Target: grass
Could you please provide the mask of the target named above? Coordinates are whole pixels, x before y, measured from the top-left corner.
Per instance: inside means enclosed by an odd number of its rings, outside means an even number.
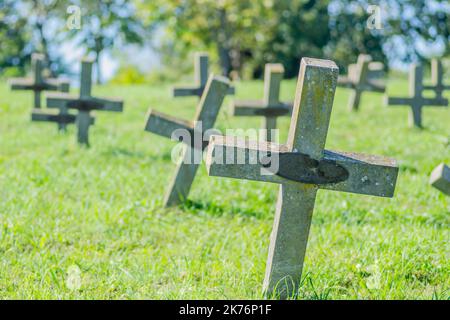
[[[277,185],[207,176],[204,165],[199,170],[188,201],[183,207],[167,210],[161,208],[164,192],[174,168],[169,158],[174,142],[143,131],[146,111],[150,106],[160,111],[188,119],[193,117],[196,98],[171,99],[168,86],[107,86],[94,88],[95,95],[121,97],[126,101],[124,114],[97,113],[97,123],[91,130],[91,149],[76,146],[74,127],[65,134],[57,133],[56,124],[30,123],[31,94],[23,92],[10,92],[3,81],[0,90],[0,298],[9,299],[201,299],[260,298],[277,192]],[[450,295],[449,232],[450,200],[427,184],[430,171],[441,162],[450,162],[450,111],[442,108],[425,108],[423,131],[407,128],[407,107],[383,107],[381,94],[364,94],[360,113],[348,113],[346,106],[349,91],[338,88],[326,148],[391,156],[399,160],[401,168],[395,198],[388,199],[319,190],[310,234],[300,295],[300,299],[448,299]],[[224,106],[217,125],[219,129],[260,127],[261,119],[235,118],[229,116]],[[238,98],[252,98],[262,95],[261,82],[247,82],[237,85]],[[407,94],[407,80],[396,77],[389,82],[389,92],[401,96]],[[289,100],[294,97],[295,81],[287,81],[283,86],[282,97]],[[284,118],[279,123],[284,141],[289,125],[289,118]]]

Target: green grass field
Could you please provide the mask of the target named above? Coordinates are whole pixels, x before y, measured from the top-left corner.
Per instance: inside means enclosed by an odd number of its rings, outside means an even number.
[[[170,156],[175,142],[143,131],[148,107],[187,119],[193,118],[196,98],[171,99],[169,85],[112,86],[96,87],[93,92],[98,96],[121,97],[125,100],[124,114],[97,113],[97,123],[91,130],[91,149],[81,148],[75,142],[75,131],[72,126],[66,134],[58,133],[55,124],[30,123],[31,93],[11,92],[3,81],[0,90],[0,299],[201,299],[262,298],[261,290],[278,186],[255,182],[208,177],[203,164],[192,188],[189,204],[168,211],[161,207],[163,196],[174,169]],[[450,295],[449,230],[450,199],[428,185],[429,173],[441,162],[450,162],[450,108],[426,108],[424,114],[425,130],[408,129],[407,107],[383,107],[381,94],[364,94],[360,113],[348,113],[347,106],[348,90],[338,89],[335,101],[327,144],[329,149],[377,154],[394,157],[399,161],[400,171],[395,198],[387,199],[320,190],[317,197],[299,299],[448,299]],[[227,98],[217,125],[219,129],[260,127],[261,118],[233,118],[226,112],[231,98]],[[245,82],[237,85],[238,98],[256,98],[262,95],[262,82]],[[407,95],[407,80],[399,78],[389,81],[389,93]],[[289,101],[294,98],[295,80],[283,84],[282,96]],[[279,124],[284,142],[289,126],[289,119],[285,117]],[[79,269],[81,287],[71,286],[74,269]]]

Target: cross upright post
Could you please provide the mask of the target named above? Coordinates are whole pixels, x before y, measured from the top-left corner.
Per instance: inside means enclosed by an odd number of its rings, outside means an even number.
[[[412,64],[410,68],[409,79],[409,89],[410,97],[406,98],[402,97],[391,97],[387,96],[385,99],[385,104],[389,106],[404,106],[402,105],[410,106],[409,122],[410,126],[414,126],[418,128],[422,128],[422,111],[423,107],[431,106],[440,107],[446,107],[448,104],[448,100],[442,97],[426,98],[423,95],[424,88],[423,81],[423,67],[420,65]]]
[[[209,175],[275,183],[280,184],[278,199],[271,238],[263,288],[265,293],[270,297],[287,298],[295,295],[299,288],[311,221],[318,189],[325,189],[384,197],[393,197],[398,171],[395,160],[383,157],[353,153],[330,151],[324,149],[329,125],[339,69],[333,61],[303,58],[301,64],[288,140],[284,145],[267,142],[254,142],[240,137],[212,136],[208,147],[206,164]]]
[[[444,77],[444,69],[441,60],[437,59],[432,59],[431,64],[431,71],[432,83],[433,84],[424,86],[425,91],[426,90],[431,90],[435,93],[435,97],[439,99],[443,99],[443,95],[444,91],[450,90],[450,85],[445,84],[443,79]]]
[[[222,104],[229,89],[230,83],[226,78],[211,75],[206,85],[205,90],[197,108],[197,113],[194,121],[186,121],[174,118],[152,110],[149,113],[145,130],[162,136],[174,139],[182,140],[183,146],[181,160],[177,165],[175,174],[170,184],[164,199],[164,206],[167,207],[179,205],[184,202],[187,198],[198,168],[202,158],[203,151],[207,145],[209,136],[217,118]]]
[[[8,81],[12,90],[32,90],[34,94],[33,99],[33,109],[41,109],[41,91],[54,91],[69,92],[70,86],[69,81],[65,79],[45,78],[43,74],[45,67],[45,56],[41,54],[35,53],[32,56],[32,76],[29,78],[13,78]]]
[[[59,109],[62,115],[67,114],[68,110],[73,109],[79,111],[76,117],[77,133],[77,139],[80,144],[89,146],[89,131],[90,125],[94,124],[93,116],[91,117],[90,112],[95,110],[102,111],[123,112],[123,101],[114,99],[105,99],[93,97],[91,94],[92,80],[92,69],[93,61],[89,59],[85,59],[82,61],[80,83],[80,92],[79,96],[75,96],[61,93],[48,95],[47,100],[47,106],[50,108],[55,108]]]
[[[202,95],[207,83],[209,72],[209,57],[207,53],[197,52],[195,55],[195,60],[194,64],[195,68],[194,72],[195,82],[194,86],[186,87],[177,87],[173,88],[173,96],[178,97],[197,96],[200,98]],[[235,93],[234,87],[230,86],[227,93],[229,95],[234,95]]]
[[[450,196],[450,169],[448,166],[443,163],[442,163],[437,167],[435,168],[431,174],[430,179],[430,184],[434,187],[439,190],[444,194]]]
[[[338,77],[338,86],[351,89],[351,91],[348,106],[351,111],[356,111],[359,109],[361,97],[363,92],[367,91],[371,92],[384,93],[385,91],[385,85],[375,80],[373,74],[369,68],[370,64],[373,63],[370,55],[366,55],[360,54],[358,58],[357,64],[349,67],[349,71],[348,76]]]
[[[276,128],[277,117],[291,114],[292,108],[292,102],[288,103],[280,101],[280,89],[284,74],[284,67],[280,64],[265,64],[264,89],[264,100],[236,101],[231,105],[231,113],[235,116],[260,116],[264,117],[264,127],[266,131],[266,141],[273,141],[275,137],[273,135]]]

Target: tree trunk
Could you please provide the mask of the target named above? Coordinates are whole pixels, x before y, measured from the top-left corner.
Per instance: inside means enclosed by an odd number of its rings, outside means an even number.
[[[100,61],[101,56],[100,58],[101,53],[103,50],[103,40],[101,37],[97,37],[95,40],[95,51],[96,55],[95,60],[97,78],[96,80],[96,84],[102,84],[102,77]]]
[[[219,11],[219,16],[220,26],[218,31],[217,29],[217,48],[218,52],[223,75],[228,77],[232,70],[232,66],[230,44],[230,36],[227,24],[226,12],[224,8]]]

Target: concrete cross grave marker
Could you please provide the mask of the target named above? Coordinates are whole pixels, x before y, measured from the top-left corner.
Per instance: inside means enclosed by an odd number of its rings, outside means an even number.
[[[76,116],[77,134],[78,143],[89,146],[89,128],[94,122],[90,114],[92,110],[104,111],[123,112],[123,101],[119,100],[107,99],[93,97],[91,94],[92,82],[92,60],[86,59],[82,61],[80,83],[80,92],[79,96],[75,96],[61,93],[59,94],[49,94],[47,97],[47,104],[48,108],[56,108],[60,110],[60,115],[66,118],[67,110],[74,109],[78,111]]]
[[[47,111],[44,111],[40,109],[33,109],[31,116],[31,120],[37,122],[53,122],[57,124],[59,131],[66,131],[68,124],[76,124],[76,115],[69,113],[68,108],[61,107],[58,113],[51,113]],[[91,116],[91,125],[95,125],[95,118]]]
[[[440,60],[436,59],[432,59],[431,66],[432,84],[430,85],[425,85],[424,88],[426,90],[433,90],[435,93],[436,98],[443,98],[443,95],[444,91],[450,90],[450,85],[444,83],[443,79],[444,75],[444,69]]]
[[[418,128],[422,128],[422,108],[427,106],[444,107],[448,106],[448,100],[442,97],[428,98],[423,96],[424,87],[423,82],[423,67],[420,65],[412,64],[410,68],[409,79],[409,87],[410,97],[406,98],[400,97],[386,97],[385,104],[389,106],[410,106],[410,115],[409,117],[410,125]]]
[[[299,77],[287,144],[281,145],[269,142],[253,142],[241,137],[232,137],[212,136],[208,147],[206,163],[209,175],[275,183],[280,184],[279,193],[269,250],[264,283],[264,291],[268,296],[289,297],[297,292],[301,277],[310,226],[318,189],[324,189],[384,197],[392,197],[395,189],[398,171],[396,161],[386,157],[324,150],[338,76],[338,68],[333,61],[305,58],[301,62]]]
[[[370,63],[372,63],[372,58],[368,55],[359,55],[358,60],[356,66],[349,68],[349,72],[348,76],[342,76],[338,78],[338,87],[350,88],[352,90],[350,96],[348,105],[350,110],[355,111],[359,109],[362,93],[367,91],[371,92],[384,93],[385,91],[385,86],[381,82],[374,79],[374,75],[371,75],[369,68]]]
[[[434,187],[439,190],[443,193],[449,196],[450,196],[450,168],[446,165],[443,163],[434,169],[430,177],[430,184]]]
[[[173,96],[177,97],[196,96],[201,97],[205,89],[209,74],[209,58],[208,54],[204,53],[195,53],[195,85],[190,87],[182,87],[173,89]],[[230,95],[234,95],[235,91],[234,87],[229,87],[227,94]]]
[[[209,138],[208,133],[213,127],[218,115],[224,99],[229,89],[230,83],[226,78],[210,76],[207,82],[204,93],[197,108],[197,113],[194,121],[186,121],[177,119],[152,110],[149,113],[145,130],[165,137],[174,138],[178,133],[184,144],[182,152],[182,161],[178,163],[175,175],[170,184],[164,200],[164,207],[174,206],[180,204],[187,198],[196,173],[202,158],[203,149],[207,146]]]
[[[291,114],[292,108],[292,103],[281,102],[279,98],[281,82],[282,82],[284,74],[284,67],[280,64],[265,64],[264,89],[264,100],[236,101],[232,104],[232,109],[231,111],[234,116],[264,116],[264,127],[267,131],[266,138],[267,141],[273,141],[272,130],[276,129],[276,125],[277,117]]]
[[[32,77],[28,78],[13,78],[8,81],[12,90],[30,90],[34,92],[34,101],[33,108],[37,109],[41,108],[41,91],[54,91],[69,92],[70,86],[69,81],[65,79],[45,78],[43,73],[45,68],[45,57],[44,55],[36,53],[32,55]]]

